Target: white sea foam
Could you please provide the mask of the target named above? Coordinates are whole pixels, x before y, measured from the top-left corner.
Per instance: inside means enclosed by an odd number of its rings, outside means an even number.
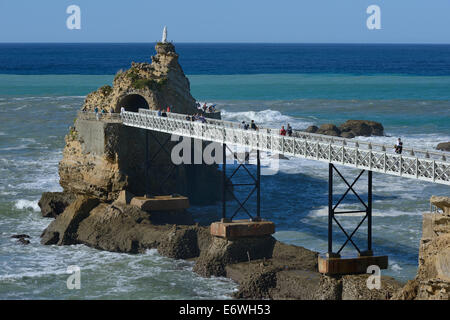
[[[415,216],[423,214],[419,211],[403,211],[391,208],[392,209],[382,210],[374,209],[371,216],[378,217],[388,217],[411,216]],[[311,211],[307,216],[311,218],[318,217],[328,217],[328,206],[324,206],[317,209]],[[344,214],[339,214],[339,216],[344,217],[351,217],[364,216],[366,213],[346,213]],[[354,207],[346,206],[344,205],[338,210],[340,211],[359,210]]]
[[[261,111],[229,112],[225,110],[221,110],[221,113],[224,120],[240,122],[244,121],[249,122],[253,119],[257,125],[261,126],[278,128],[288,123],[295,129],[305,128],[314,123],[310,121],[305,119],[296,118],[286,115],[282,114],[281,112],[276,110],[267,109]]]
[[[14,207],[20,210],[27,209],[32,209],[35,211],[40,211],[40,207],[38,205],[38,200],[32,201],[24,199],[20,199],[15,202],[15,203]]]

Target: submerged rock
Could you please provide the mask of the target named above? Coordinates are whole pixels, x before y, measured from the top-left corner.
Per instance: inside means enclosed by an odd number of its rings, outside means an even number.
[[[25,234],[19,234],[11,236],[11,238],[17,239],[18,242],[24,245],[26,245],[30,244],[30,241],[27,239],[30,239],[30,236]]]
[[[446,151],[450,151],[450,142],[442,142],[444,143],[439,143],[436,148],[438,149],[436,150]]]

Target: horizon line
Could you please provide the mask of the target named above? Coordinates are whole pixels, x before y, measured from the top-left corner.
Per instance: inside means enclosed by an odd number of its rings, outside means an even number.
[[[362,42],[247,42],[239,41],[233,42],[227,41],[197,42],[181,41],[179,42],[169,41],[170,43],[177,44],[278,44],[282,45],[287,44],[322,45],[450,45],[450,43],[430,42]],[[97,42],[95,41],[73,42],[45,41],[28,41],[22,42],[18,41],[10,42],[6,42],[0,41],[0,44],[155,44],[161,41],[149,42],[140,41],[122,42],[113,42],[101,41]]]

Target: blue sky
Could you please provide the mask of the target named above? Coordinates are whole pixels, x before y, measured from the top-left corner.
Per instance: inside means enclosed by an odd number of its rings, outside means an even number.
[[[128,0],[124,1],[100,0],[0,0],[0,42],[153,42],[160,39],[163,26],[168,25],[169,39],[175,42],[283,42],[306,43],[450,43],[450,0],[269,0],[157,0]],[[381,30],[368,30],[366,26],[366,8],[373,3],[381,7]],[[81,30],[67,30],[66,25],[67,14],[66,9],[71,3],[81,7]]]

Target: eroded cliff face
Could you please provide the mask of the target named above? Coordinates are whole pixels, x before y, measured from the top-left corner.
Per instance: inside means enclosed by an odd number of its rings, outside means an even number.
[[[406,286],[393,297],[395,298],[409,300],[413,299],[426,300],[450,300],[450,197],[432,197],[430,202],[442,210],[442,212],[426,213],[423,216],[423,231],[420,243],[419,256],[419,264],[417,274],[415,279],[408,282]]]
[[[182,165],[174,167],[171,160],[170,151],[177,142],[168,142],[165,146],[167,150],[160,150],[160,144],[164,144],[166,140],[170,140],[170,135],[124,126],[118,121],[108,115],[97,121],[93,114],[86,113],[79,116],[65,139],[66,144],[63,153],[63,158],[59,165],[60,183],[65,193],[92,197],[108,202],[115,200],[121,190],[127,190],[136,195],[145,195],[145,159],[151,160],[147,182],[151,194],[169,194],[178,193],[188,196],[192,203],[210,203],[220,199],[220,175],[216,166],[196,165]],[[195,100],[190,93],[190,83],[179,64],[173,43],[160,43],[156,45],[156,54],[152,59],[152,63],[133,63],[130,69],[119,72],[116,76],[112,87],[104,86],[88,95],[81,110],[91,112],[96,108],[100,110],[119,112],[122,107],[130,111],[136,111],[140,108],[157,109],[170,107],[174,112],[192,114],[196,112]]]

